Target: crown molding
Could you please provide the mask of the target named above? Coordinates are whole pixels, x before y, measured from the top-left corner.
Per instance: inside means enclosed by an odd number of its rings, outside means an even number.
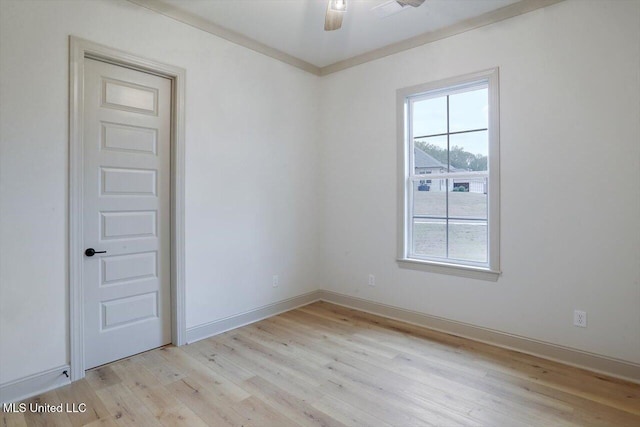
[[[214,23],[195,14],[181,10],[172,5],[159,0],[128,0],[128,1],[209,33],[222,38],[310,73],[319,76],[323,76],[404,51],[488,25],[558,3],[565,0],[523,0],[443,28],[432,31],[355,56],[323,67],[317,66]]]
[[[430,43],[488,25],[558,3],[565,0],[522,0],[518,2],[483,14],[440,29],[429,32],[358,55],[320,68],[320,75],[323,76],[391,55]]]
[[[320,75],[320,68],[314,65],[279,50],[271,47],[234,31],[230,30],[192,13],[179,9],[172,5],[158,0],[127,0],[130,2],[161,14],[219,37],[236,44],[265,55],[315,75]]]

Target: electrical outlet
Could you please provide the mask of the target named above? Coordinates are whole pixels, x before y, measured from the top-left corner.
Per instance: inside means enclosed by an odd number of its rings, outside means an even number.
[[[272,286],[275,288],[279,286],[279,276],[277,275],[273,275],[272,280]]]
[[[587,313],[584,311],[578,310],[574,310],[574,326],[586,328],[587,326]]]
[[[368,281],[368,285],[372,287],[374,287],[376,286],[375,279],[375,275],[371,274],[369,274]]]

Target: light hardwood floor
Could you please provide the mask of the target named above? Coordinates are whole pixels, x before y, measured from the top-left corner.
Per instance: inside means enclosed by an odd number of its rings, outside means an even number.
[[[640,426],[640,386],[583,370],[326,303],[320,302],[180,348],[170,346],[138,355],[89,371],[85,379],[27,401],[46,403],[87,403],[88,410],[82,414],[2,414],[2,426],[79,425],[174,426],[337,426],[350,425],[373,426],[565,426]]]

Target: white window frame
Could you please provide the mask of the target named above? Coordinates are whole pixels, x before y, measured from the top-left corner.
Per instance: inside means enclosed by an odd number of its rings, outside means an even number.
[[[400,89],[397,90],[398,179],[398,249],[397,261],[400,267],[473,278],[496,281],[500,274],[499,244],[500,240],[500,205],[499,92],[499,68],[491,69],[456,77]],[[474,83],[479,84],[483,82],[487,84],[489,113],[488,122],[488,172],[471,172],[455,173],[456,178],[488,177],[488,222],[488,263],[466,262],[448,259],[444,261],[413,257],[411,255],[412,210],[413,184],[416,179],[453,179],[452,174],[442,174],[416,175],[413,166],[413,151],[411,121],[409,112],[411,100],[422,96],[434,96],[454,93],[457,87],[468,88]]]

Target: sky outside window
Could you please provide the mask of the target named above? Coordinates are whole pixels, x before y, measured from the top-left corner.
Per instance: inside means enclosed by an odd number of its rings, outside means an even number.
[[[455,132],[479,129],[486,129],[488,125],[488,89],[482,88],[449,96],[449,132]],[[413,137],[447,133],[447,96],[443,96],[419,101],[413,103]],[[456,145],[473,154],[488,156],[488,136],[486,131],[478,133],[461,134],[450,140],[450,147]],[[432,142],[426,137],[423,142]]]

